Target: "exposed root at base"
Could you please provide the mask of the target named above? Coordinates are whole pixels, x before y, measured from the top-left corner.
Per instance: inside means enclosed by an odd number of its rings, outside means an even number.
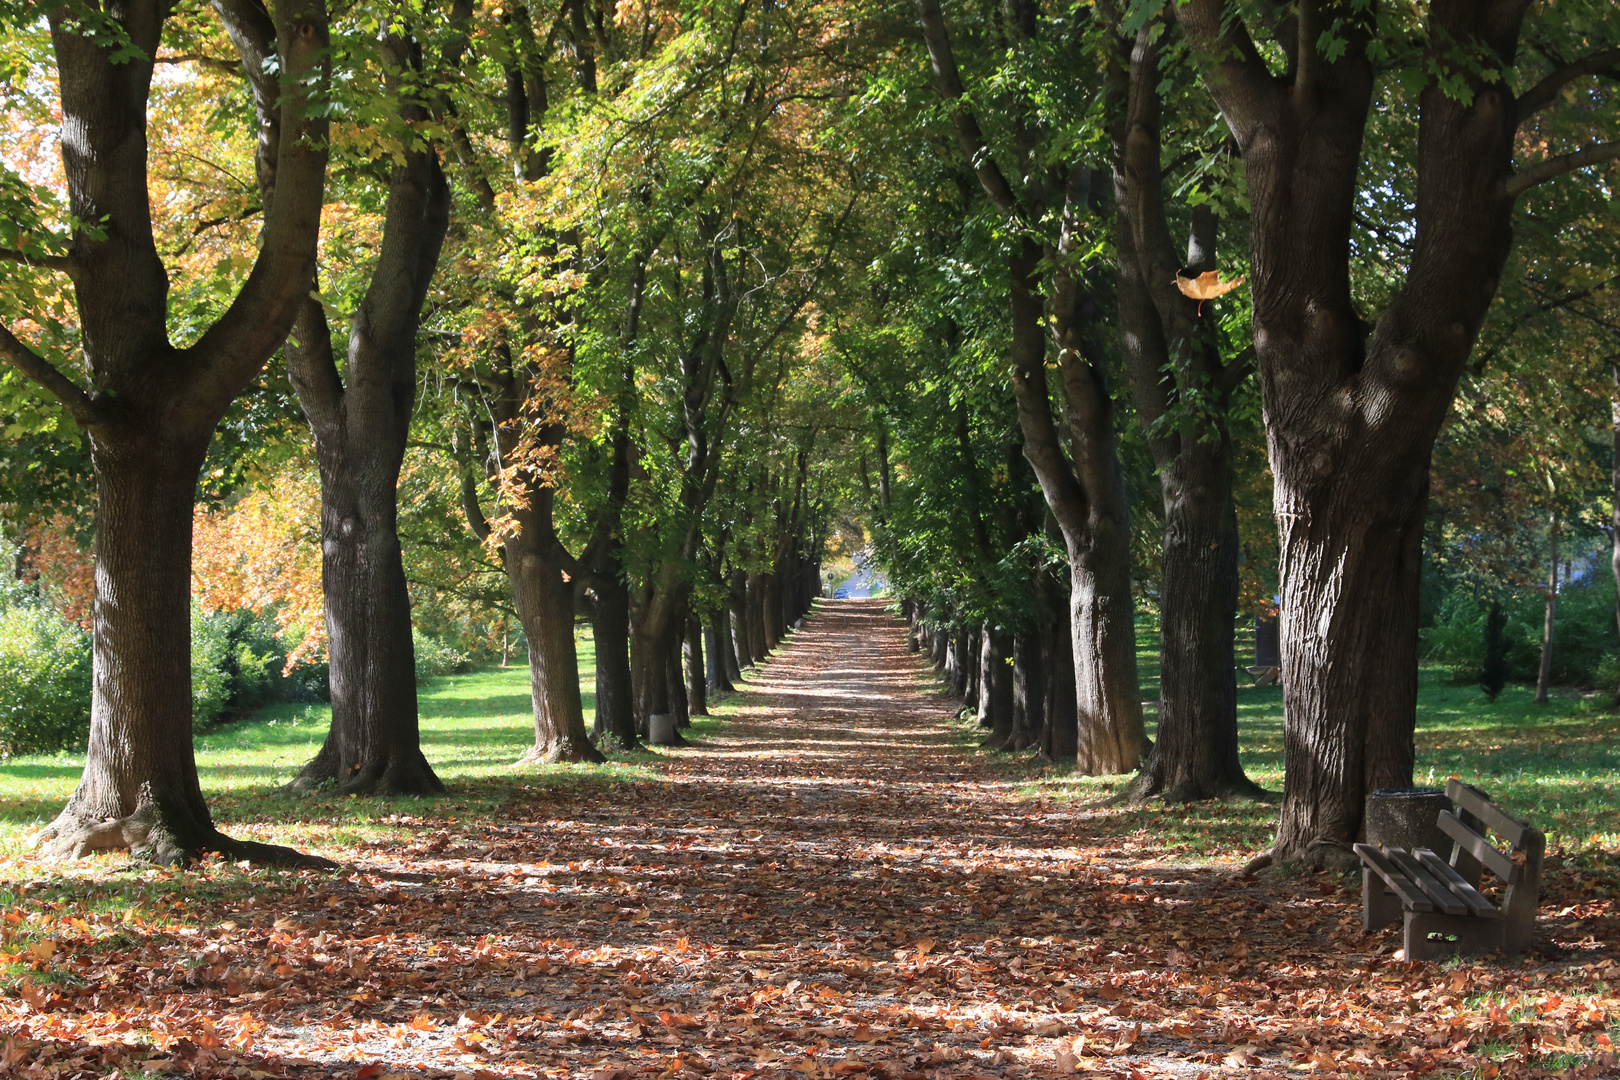
[[[128,850],[132,860],[181,868],[212,852],[232,861],[246,860],[256,865],[303,869],[338,870],[339,863],[287,847],[231,838],[209,825],[190,830],[194,835],[183,841],[165,820],[157,803],[145,803],[135,812],[122,818],[90,822],[67,810],[35,837],[35,845],[46,858],[77,859],[97,852]]]
[[[568,763],[601,764],[606,762],[605,756],[587,740],[566,740],[547,746],[536,743],[512,764],[513,768],[534,765]]]

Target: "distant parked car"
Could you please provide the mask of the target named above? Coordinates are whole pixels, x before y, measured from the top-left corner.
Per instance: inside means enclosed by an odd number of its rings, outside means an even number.
[[[849,591],[844,588],[838,588],[834,594],[834,599],[849,599]]]

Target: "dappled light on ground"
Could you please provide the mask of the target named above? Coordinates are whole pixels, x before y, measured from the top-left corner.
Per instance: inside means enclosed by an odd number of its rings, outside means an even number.
[[[66,878],[44,865],[4,918],[13,992],[2,1004],[7,1076],[191,1073],[202,1076],[671,1078],[848,1077],[905,1080],[1072,1075],[1174,1077],[1601,1075],[1619,1033],[1620,931],[1611,866],[1552,866],[1540,949],[1530,957],[1443,965],[1398,962],[1394,935],[1362,936],[1357,881],[1324,877],[1244,879],[1232,869],[1246,851],[1201,852],[1188,835],[1220,838],[1263,818],[1265,810],[1099,808],[1049,796],[974,746],[895,621],[876,600],[826,604],[729,705],[729,723],[693,732],[695,745],[590,773],[511,774],[479,797],[382,803],[369,836],[320,850],[350,868],[340,876],[267,872],[216,864],[183,873],[110,874],[117,861],[88,861]],[[352,800],[327,804],[334,829]]]

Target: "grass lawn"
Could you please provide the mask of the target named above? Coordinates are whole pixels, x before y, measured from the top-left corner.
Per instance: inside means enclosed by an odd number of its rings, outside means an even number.
[[[1477,686],[1447,686],[1442,669],[1426,666],[1420,673],[1416,742],[1418,785],[1442,786],[1453,775],[1484,788],[1499,804],[1547,832],[1549,849],[1566,853],[1620,850],[1620,716],[1607,712],[1607,699],[1565,690],[1546,705],[1533,704],[1534,687],[1511,684],[1491,703]],[[1103,810],[1124,836],[1167,857],[1242,857],[1268,848],[1275,821],[1275,807],[1237,803],[1166,809],[1158,805]],[[1282,690],[1278,687],[1253,687],[1240,672],[1238,700],[1242,762],[1249,776],[1271,791],[1281,791],[1283,763]],[[1057,768],[1033,775],[1025,790],[1031,797],[1100,800],[1122,787],[1124,777],[1080,778]],[[1149,736],[1156,735],[1160,659],[1156,629],[1139,627],[1139,663]],[[1252,657],[1252,640],[1240,634],[1239,658]]]
[[[657,751],[613,754],[607,767],[571,765],[511,767],[534,740],[527,666],[485,667],[466,674],[433,679],[419,688],[421,739],[426,757],[453,792],[440,799],[371,799],[287,795],[279,791],[319,749],[330,723],[329,705],[285,703],[267,707],[247,719],[200,729],[194,742],[201,782],[220,828],[232,836],[300,846],[344,846],[387,839],[404,816],[491,816],[502,802],[536,783],[605,785],[651,776],[646,763],[657,761]],[[32,834],[55,817],[71,793],[83,767],[83,752],[24,756],[0,760],[0,880],[38,869],[18,867],[16,857],[29,849]],[[588,631],[578,640],[586,725],[594,720],[594,645]],[[718,726],[718,721],[699,719],[694,727],[699,735]],[[723,716],[724,704],[712,710]]]

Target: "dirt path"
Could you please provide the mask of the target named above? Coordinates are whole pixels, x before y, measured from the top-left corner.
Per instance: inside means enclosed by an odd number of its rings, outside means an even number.
[[[1177,866],[1151,854],[1164,845],[1082,805],[1031,800],[952,726],[948,702],[878,601],[827,604],[736,697],[736,718],[698,745],[661,755],[657,778],[528,787],[519,773],[498,819],[459,819],[452,799],[388,819],[407,841],[374,841],[352,851],[346,876],[247,877],[227,866],[189,871],[190,923],[118,922],[67,896],[50,944],[12,945],[4,956],[34,965],[15,1002],[1,1001],[0,1075],[59,1080],[106,1073],[232,1078],[693,1080],[797,1079],[936,1080],[1094,1075],[1116,1077],[1615,1076],[1606,1026],[1620,1017],[1615,993],[1620,961],[1570,919],[1559,958],[1449,969],[1392,962],[1389,940],[1361,937],[1355,886],[1328,879],[1245,882],[1226,869]],[[122,942],[109,963],[81,912]]]

